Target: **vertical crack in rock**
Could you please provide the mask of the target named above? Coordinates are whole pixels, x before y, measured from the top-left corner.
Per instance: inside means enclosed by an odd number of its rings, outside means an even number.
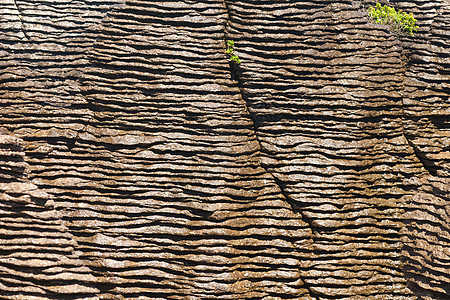
[[[17,10],[18,14],[18,17],[20,21],[21,25],[21,30],[27,40],[30,40],[30,37],[26,31],[24,27],[23,14],[17,3],[17,0],[12,0],[14,1],[14,5]]]
[[[106,10],[101,11],[104,15],[100,21],[96,24],[90,29],[95,32],[97,36],[95,38],[92,42],[91,46],[86,50],[86,54],[83,56],[89,61],[89,65],[87,68],[94,66],[93,60],[90,54],[91,54],[99,40],[101,36],[101,31],[100,30],[112,12],[113,12],[120,6],[125,4],[125,0],[118,4],[113,5]],[[95,105],[94,104],[87,94],[87,90],[80,90],[79,94],[83,99],[86,104],[86,108],[89,110],[90,114],[83,127],[77,132],[75,137],[71,140],[68,143],[69,148],[72,149],[80,138],[80,135],[84,133],[88,127],[93,125],[93,119],[99,119],[97,113],[98,111],[94,109]],[[76,82],[78,86],[83,86],[84,77],[80,75],[80,76],[76,78]]]
[[[257,125],[258,121],[255,115],[249,110],[248,100],[245,96],[243,90],[243,83],[240,75],[241,71],[239,65],[230,62],[230,71],[232,79],[236,80],[242,102],[247,113],[252,122],[251,123],[253,133],[254,131],[255,138],[259,146],[259,166],[273,179],[285,201],[290,205],[293,212],[300,215],[301,219],[307,223],[312,233],[313,246],[315,243],[315,231],[312,224],[312,220],[304,215],[301,211],[299,206],[296,202],[285,190],[285,186],[261,161],[261,157],[263,150],[263,146],[257,131]],[[225,27],[223,40],[226,47],[231,24],[231,15],[229,6],[226,0],[224,2],[227,14],[227,21]],[[302,279],[304,286],[308,291],[310,297],[319,300],[319,295],[313,292],[311,284],[306,281],[307,280]]]
[[[230,67],[231,77],[237,81],[237,84],[244,107],[249,116],[252,121],[252,129],[254,133],[259,146],[260,157],[263,150],[262,145],[260,138],[257,133],[257,122],[256,115],[252,114],[248,106],[248,101],[244,95],[242,88],[243,84],[240,75],[240,67],[234,63],[230,63]],[[299,209],[294,199],[287,194],[285,190],[281,181],[263,165],[260,160],[260,166],[272,177],[276,184],[279,188],[281,193],[290,206],[291,206],[294,213],[299,213],[302,217],[304,217]],[[227,23],[225,29],[225,34],[224,36],[225,46],[228,39],[227,35],[229,31],[231,21],[230,20],[230,11],[228,6],[227,1],[224,1],[226,8],[228,16]]]
[[[406,140],[408,144],[412,149],[415,155],[421,163],[426,171],[430,174],[434,176],[438,176],[437,171],[437,166],[430,160],[426,157],[426,155],[419,150],[408,137],[407,133],[405,132],[404,125],[402,125],[403,135]]]
[[[408,204],[408,208],[403,217],[405,225],[402,229],[402,251],[403,273],[411,290],[422,299],[447,299],[450,294],[449,285],[449,270],[447,261],[442,255],[448,247],[448,240],[444,238],[449,235],[449,222],[448,205],[449,185],[447,169],[449,159],[448,152],[448,127],[445,121],[449,119],[448,91],[445,87],[449,81],[449,75],[446,71],[445,57],[449,54],[449,44],[444,42],[449,38],[448,31],[442,30],[449,22],[450,10],[446,3],[438,0],[425,7],[421,6],[422,2],[403,3],[403,1],[394,1],[395,4],[414,13],[420,27],[416,39],[401,39],[401,45],[408,53],[411,60],[404,59],[404,86],[402,98],[402,109],[403,135],[423,168],[424,172],[418,178],[417,186]]]
[[[437,176],[437,170],[438,168],[431,160],[427,158],[425,153],[424,153],[416,146],[408,135],[405,129],[405,120],[406,118],[404,96],[402,93],[401,98],[401,114],[402,112],[401,119],[402,123],[401,126],[402,134],[406,141],[409,147],[413,150],[414,154],[427,172],[433,176]],[[406,73],[410,64],[411,56],[411,49],[405,49],[404,44],[405,44],[401,36],[397,36],[399,47],[401,47],[402,53],[403,71],[403,82],[406,78]],[[354,6],[358,7],[361,12],[367,13],[367,9],[368,5],[367,1],[352,1]],[[425,38],[428,39],[431,33],[428,29],[424,34]],[[440,7],[436,15],[441,15],[443,12],[443,7]],[[431,18],[431,22],[428,26],[430,29],[434,22],[434,18]],[[403,91],[405,86],[404,81],[403,83]]]
[[[438,167],[429,159],[428,159],[424,153],[420,151],[418,147],[415,146],[405,129],[406,112],[405,111],[405,102],[404,100],[405,96],[403,91],[401,94],[401,128],[402,134],[406,141],[409,147],[413,150],[414,154],[422,165],[425,170],[430,174],[437,177],[437,171]],[[398,41],[402,51],[403,75],[403,80],[402,87],[404,92],[405,89],[405,85],[404,81],[406,77],[406,73],[411,59],[411,54],[409,49],[405,49],[401,37],[398,37]]]

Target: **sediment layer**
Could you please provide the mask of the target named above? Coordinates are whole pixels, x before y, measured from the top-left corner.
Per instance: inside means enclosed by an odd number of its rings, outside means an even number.
[[[448,246],[449,126],[449,49],[447,28],[450,23],[450,9],[446,1],[392,1],[392,5],[415,13],[421,29],[414,37],[394,35],[387,26],[369,23],[366,10],[371,1],[75,1],[7,1],[0,6],[0,113],[0,182],[1,222],[5,227],[0,258],[2,271],[0,293],[6,299],[171,299],[445,299],[449,295]],[[229,64],[225,54],[226,40],[233,40],[242,64]]]

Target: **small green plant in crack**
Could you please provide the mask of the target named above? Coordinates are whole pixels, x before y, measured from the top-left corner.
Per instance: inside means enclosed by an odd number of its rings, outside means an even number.
[[[230,62],[237,63],[235,64],[240,64],[241,62],[241,61],[237,55],[235,54],[234,49],[234,42],[233,40],[229,40],[228,42],[227,40],[227,48],[226,53],[229,58]]]
[[[399,34],[403,34],[407,33],[412,36],[415,34],[412,32],[417,32],[419,27],[415,25],[417,21],[414,17],[412,13],[407,13],[401,10],[397,11],[392,7],[386,5],[382,6],[378,2],[375,7],[369,7],[369,15],[372,21],[376,23],[390,26],[391,30]]]

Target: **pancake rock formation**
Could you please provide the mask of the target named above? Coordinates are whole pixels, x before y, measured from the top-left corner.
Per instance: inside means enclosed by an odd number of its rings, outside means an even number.
[[[414,14],[419,30],[414,36],[394,34],[388,26],[371,23],[366,10],[376,2],[363,0],[286,0],[282,1],[228,0],[141,1],[135,0],[0,0],[0,299],[302,299],[306,300],[357,299],[429,300],[450,299],[450,8],[449,0],[380,1]],[[241,64],[230,62],[225,52],[231,39]]]

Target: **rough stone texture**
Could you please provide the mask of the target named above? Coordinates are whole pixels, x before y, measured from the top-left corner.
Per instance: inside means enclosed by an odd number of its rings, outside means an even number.
[[[412,289],[424,299],[449,299],[450,295],[449,275],[450,271],[450,220],[449,216],[450,200],[450,93],[450,3],[446,1],[427,2],[423,1],[413,1],[406,3],[395,1],[397,6],[406,9],[411,8],[424,29],[423,33],[413,40],[402,40],[403,46],[409,55],[405,70],[403,100],[405,135],[419,160],[427,171],[427,175],[420,179],[420,188],[413,197],[404,218],[406,226],[402,229],[404,245],[403,254],[405,260],[404,271]]]
[[[61,224],[61,213],[53,208],[54,203],[50,195],[25,179],[23,174],[27,166],[23,159],[25,154],[21,151],[21,142],[19,138],[7,135],[0,135],[0,156],[2,160],[0,168],[0,299],[95,299],[99,291],[95,286],[97,280],[90,270],[80,258],[77,243],[65,226]]]
[[[403,241],[405,245],[403,254],[406,259],[405,268],[405,274],[409,281],[413,283],[412,288],[425,299],[447,299],[450,294],[450,286],[448,273],[450,268],[450,254],[448,245],[450,237],[450,208],[449,201],[450,187],[448,180],[435,177],[431,177],[424,181],[420,191],[415,195],[407,213],[405,214],[406,220],[406,226],[401,230],[404,234]]]
[[[448,1],[390,1],[391,5],[414,12],[422,29],[413,37],[397,37],[385,26],[368,23],[365,9],[372,1],[211,1],[46,1],[0,0],[0,133],[0,232],[0,268],[0,298],[9,299],[330,299],[448,299],[450,295],[449,241],[450,115],[450,9]],[[224,53],[226,40],[233,39],[243,64],[230,67]]]

